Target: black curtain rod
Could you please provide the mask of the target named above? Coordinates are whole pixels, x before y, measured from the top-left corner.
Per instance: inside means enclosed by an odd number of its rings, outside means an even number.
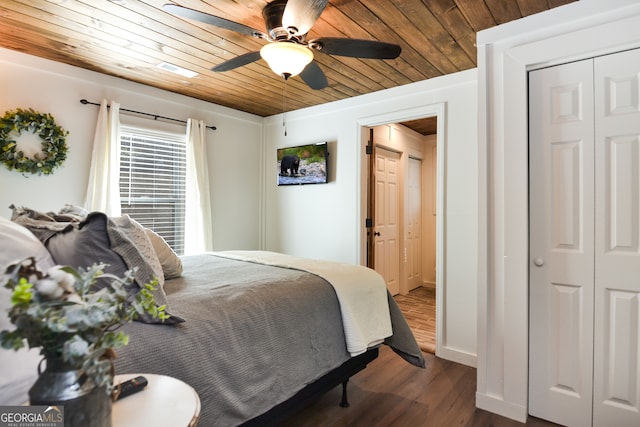
[[[128,109],[120,108],[120,111],[124,111],[132,113],[137,114],[153,117],[154,120],[161,119],[173,121],[178,122],[185,124],[187,123],[187,121],[163,116],[155,114],[147,113]],[[89,101],[85,99],[81,99],[80,102],[83,104],[89,104],[97,106],[100,106],[101,104]],[[218,129],[214,126],[206,126],[206,128],[213,130]],[[110,108],[109,104],[107,107]]]

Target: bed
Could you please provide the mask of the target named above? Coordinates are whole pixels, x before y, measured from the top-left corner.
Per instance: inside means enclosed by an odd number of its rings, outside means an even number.
[[[115,363],[117,373],[145,372],[168,375],[181,379],[195,388],[202,401],[201,420],[207,420],[203,425],[238,425],[244,423],[263,425],[275,422],[297,410],[316,395],[344,382],[377,356],[377,347],[385,342],[409,362],[423,367],[422,355],[405,321],[392,298],[385,298],[393,326],[393,334],[361,351],[350,352],[347,348],[339,300],[333,287],[323,277],[295,268],[278,266],[235,258],[236,253],[225,252],[183,257],[184,269],[182,277],[164,283],[171,311],[185,318],[185,322],[174,326],[145,324],[136,322],[125,326],[124,330],[130,335],[130,345],[120,350]]]
[[[200,426],[275,425],[311,401],[318,395],[342,384],[346,392],[347,380],[376,358],[379,345],[388,345],[409,363],[424,368],[422,354],[403,316],[377,273],[364,267],[299,258],[271,252],[253,251],[227,251],[172,258],[173,272],[168,274],[166,263],[162,260],[160,274],[166,277],[157,295],[159,303],[166,303],[173,322],[162,324],[151,321],[138,321],[122,326],[131,339],[129,345],[119,349],[114,363],[116,373],[149,373],[173,376],[191,385],[198,392],[201,402]],[[48,254],[40,254],[43,260],[49,254],[57,264],[86,265],[88,251],[94,257],[113,257],[112,264],[122,263],[120,269],[142,264],[147,251],[134,235],[123,231],[133,223],[127,217],[124,222],[93,213],[70,225],[67,217],[50,220],[23,210],[21,227],[27,228],[44,246]],[[12,403],[2,396],[32,381],[22,375],[19,382],[9,379],[0,384],[0,404]],[[29,356],[21,355],[23,361],[35,360],[32,352]],[[11,256],[18,257],[19,253],[12,243]],[[9,221],[0,222],[0,234]],[[159,262],[163,255],[155,247]],[[28,253],[34,255],[34,248],[29,246]],[[3,238],[2,246],[8,244],[8,238]]]

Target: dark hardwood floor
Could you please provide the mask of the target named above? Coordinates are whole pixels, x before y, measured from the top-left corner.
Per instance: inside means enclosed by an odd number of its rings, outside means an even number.
[[[402,359],[386,346],[382,346],[379,357],[349,381],[348,392],[350,407],[344,408],[340,407],[341,387],[336,387],[313,404],[292,417],[282,425],[292,427],[331,427],[338,426],[361,427],[384,426],[412,427],[425,426],[508,427],[525,425],[510,419],[475,408],[476,369],[435,357],[432,353],[425,353],[426,368],[422,369],[414,367]],[[539,427],[556,425],[539,419],[530,418],[526,425]]]
[[[395,297],[408,322],[421,346],[429,348],[430,352],[423,350],[426,363],[426,369],[416,368],[403,360],[388,347],[383,345],[380,351],[380,356],[349,381],[348,392],[350,408],[339,407],[342,394],[342,387],[337,387],[287,421],[283,426],[292,427],[331,427],[338,426],[361,427],[383,426],[414,427],[427,426],[502,427],[521,426],[525,424],[475,408],[476,369],[436,357],[431,349],[435,347],[435,292],[426,288],[418,288],[407,295]],[[525,425],[540,427],[557,425],[531,417]]]

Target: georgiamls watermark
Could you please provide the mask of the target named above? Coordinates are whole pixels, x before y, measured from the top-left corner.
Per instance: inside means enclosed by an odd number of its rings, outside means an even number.
[[[64,427],[64,406],[37,406],[0,406],[0,427]]]

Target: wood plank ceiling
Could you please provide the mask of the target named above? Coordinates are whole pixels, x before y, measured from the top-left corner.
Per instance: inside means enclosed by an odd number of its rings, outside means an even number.
[[[331,0],[307,36],[307,40],[319,37],[342,37],[386,41],[402,46],[401,56],[394,60],[357,59],[316,53],[315,58],[327,77],[330,86],[321,90],[311,90],[296,76],[286,82],[286,102],[284,102],[285,81],[273,73],[263,60],[226,72],[211,72],[212,67],[238,55],[259,50],[264,41],[169,14],[161,8],[168,0],[1,0],[0,5],[0,46],[22,52],[141,83],[262,116],[267,116],[394,87],[476,67],[475,35],[477,31],[566,4],[574,0]],[[176,4],[225,18],[264,31],[262,11],[268,0],[175,0]],[[161,61],[199,73],[195,77],[187,78],[156,67]]]

